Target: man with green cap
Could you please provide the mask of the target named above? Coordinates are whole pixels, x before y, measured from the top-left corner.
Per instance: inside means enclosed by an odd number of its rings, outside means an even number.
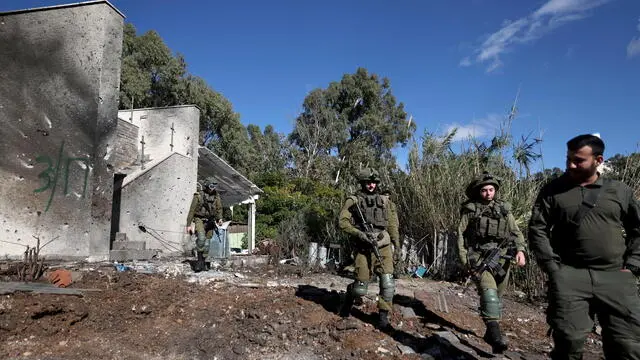
[[[366,168],[359,172],[358,177],[361,187],[357,193],[347,198],[339,215],[339,226],[341,230],[350,235],[351,240],[354,241],[356,280],[348,286],[345,302],[340,311],[340,315],[345,318],[349,317],[351,309],[355,301],[361,301],[362,297],[367,294],[368,286],[373,273],[378,276],[380,292],[378,300],[379,320],[378,325],[379,329],[387,329],[391,326],[387,314],[392,310],[393,298],[395,292],[394,271],[394,262],[399,259],[401,250],[398,219],[395,205],[388,195],[380,192],[380,178],[376,169]],[[381,258],[379,260],[374,249],[377,249]]]
[[[205,270],[205,252],[208,251],[208,239],[212,237],[213,231],[222,221],[222,216],[223,209],[220,196],[217,191],[217,182],[211,177],[205,179],[202,185],[203,190],[194,193],[187,219],[187,229],[191,234],[194,230],[197,236],[196,243],[197,260],[194,266],[194,271],[199,272]],[[191,227],[192,220],[195,224],[195,230]]]
[[[570,139],[567,143],[566,171],[563,175],[551,181],[541,189],[534,204],[529,227],[529,239],[530,247],[541,268],[548,276],[548,292],[547,321],[551,329],[554,345],[550,355],[552,360],[569,359],[582,359],[585,341],[593,326],[594,314],[602,327],[602,347],[606,359],[640,359],[640,298],[637,293],[636,276],[640,275],[640,205],[631,187],[619,181],[608,178],[599,173],[598,168],[604,161],[605,144],[597,135],[583,134]]]
[[[496,177],[484,172],[467,186],[466,193],[468,200],[461,205],[461,217],[458,229],[458,249],[461,262],[465,268],[476,266],[490,250],[494,249],[502,244],[507,245],[500,248],[501,259],[495,268],[486,270],[475,279],[476,285],[480,298],[480,314],[487,328],[483,339],[491,346],[494,353],[500,353],[506,350],[508,346],[506,339],[502,334],[499,325],[502,315],[502,304],[501,299],[509,279],[511,261],[506,260],[509,250],[515,248],[516,252],[515,261],[518,266],[524,266],[526,262],[525,249],[526,244],[522,233],[518,227],[511,211],[509,203],[495,198],[502,182]]]

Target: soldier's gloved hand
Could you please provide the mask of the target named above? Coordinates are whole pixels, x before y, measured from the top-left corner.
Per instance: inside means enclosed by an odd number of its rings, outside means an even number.
[[[396,263],[400,262],[402,257],[401,250],[399,247],[395,247],[393,255],[393,259],[394,263]]]
[[[365,242],[369,242],[369,236],[364,232],[359,232],[358,235],[359,239]]]

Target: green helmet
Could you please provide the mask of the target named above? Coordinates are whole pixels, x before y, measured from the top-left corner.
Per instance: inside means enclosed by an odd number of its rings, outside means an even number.
[[[216,188],[218,183],[217,182],[213,177],[207,177],[203,182],[203,186],[204,188],[208,188],[212,190]]]
[[[481,175],[477,177],[471,182],[470,182],[465,191],[468,198],[475,198],[478,194],[478,190],[482,187],[488,185],[493,185],[497,191],[500,187],[501,183],[501,179],[498,177],[490,174],[485,170]]]
[[[378,171],[372,168],[365,168],[361,170],[360,170],[358,174],[358,178],[359,182],[372,182],[379,183],[381,180]]]

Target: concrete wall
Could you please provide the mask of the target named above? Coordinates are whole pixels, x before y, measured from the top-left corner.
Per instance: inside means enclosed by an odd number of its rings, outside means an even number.
[[[139,128],[138,137],[138,155],[142,154],[142,145],[140,141],[144,135],[144,154],[148,159],[144,169],[138,165],[128,171],[122,185],[119,228],[119,232],[126,233],[128,241],[146,241],[146,249],[159,249],[166,253],[181,252],[183,248],[182,244],[190,242],[189,236],[185,234],[186,220],[192,196],[197,188],[197,171],[198,167],[197,154],[200,111],[196,106],[176,106],[172,107],[133,110],[133,124]],[[131,110],[119,111],[120,124],[130,121]],[[145,233],[138,228],[141,224],[150,231]],[[171,131],[172,123],[174,131],[172,149]]]
[[[114,166],[117,172],[125,173],[129,172],[136,162],[138,155],[138,146],[139,128],[127,121],[119,119],[118,122],[116,132],[116,140],[111,159]]]
[[[195,190],[197,165],[195,159],[173,152],[169,157],[150,168],[133,181],[125,185],[122,189],[120,220],[119,232],[126,233],[128,241],[146,241],[146,249],[160,249],[164,254],[173,253],[182,253],[184,249],[183,245],[190,242],[190,238],[185,232],[186,221],[192,196]],[[146,228],[146,233],[139,229],[140,224]]]
[[[34,236],[39,236],[43,242],[54,240],[42,250],[43,254],[64,257],[108,258],[112,192],[114,177],[110,162],[115,136],[120,75],[123,16],[106,2],[91,3],[0,14],[0,146],[0,221],[2,225],[0,256],[20,256],[26,245],[35,245]]]
[[[163,159],[174,152],[187,156],[193,156],[197,152],[199,128],[199,109],[192,105],[166,107],[128,110],[121,110],[118,114],[119,119],[127,121],[134,125],[139,127],[137,143],[138,153],[142,153],[142,141],[144,136],[144,148],[145,162],[152,163]],[[130,119],[133,112],[133,120]]]

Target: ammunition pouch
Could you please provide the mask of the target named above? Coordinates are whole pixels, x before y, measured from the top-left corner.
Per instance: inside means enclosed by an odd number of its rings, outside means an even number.
[[[378,248],[381,248],[390,244],[391,244],[391,241],[389,233],[385,230],[380,231],[376,230],[372,232],[368,233],[368,235],[372,240],[376,242]]]

